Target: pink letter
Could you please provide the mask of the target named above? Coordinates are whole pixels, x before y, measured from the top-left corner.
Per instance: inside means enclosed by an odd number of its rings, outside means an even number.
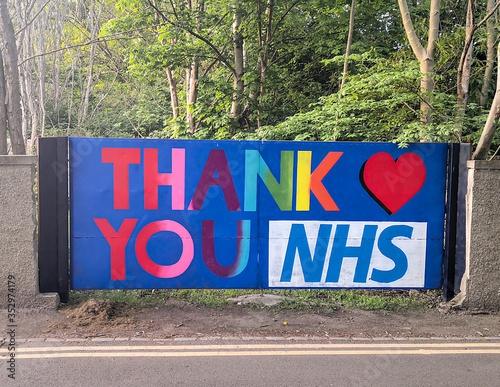
[[[141,230],[137,238],[136,245],[136,255],[139,263],[143,269],[152,275],[161,278],[173,278],[178,276],[185,272],[193,260],[194,254],[194,244],[191,236],[185,228],[177,222],[168,220],[151,222]],[[168,231],[176,233],[182,240],[183,250],[179,261],[172,265],[158,265],[149,258],[147,251],[147,243],[152,235],[162,231]]]
[[[184,210],[185,182],[185,149],[173,149],[172,150],[172,173],[158,173],[158,149],[144,149],[144,193],[145,209],[158,209],[158,186],[163,185],[168,185],[172,187],[172,210]]]

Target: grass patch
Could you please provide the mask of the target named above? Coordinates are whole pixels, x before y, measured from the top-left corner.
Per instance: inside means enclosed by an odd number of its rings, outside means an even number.
[[[436,306],[440,300],[440,290],[339,290],[295,289],[293,290],[263,290],[267,294],[276,294],[285,297],[284,301],[270,309],[318,312],[332,311],[340,307],[368,310],[402,311],[410,309],[423,309]],[[178,299],[189,303],[211,308],[222,308],[229,303],[226,299],[249,294],[259,294],[261,290],[251,289],[166,289],[144,290],[102,290],[70,291],[70,303],[74,304],[92,298],[110,299],[134,307],[146,307],[163,306],[168,299]]]
[[[287,298],[287,301],[282,302],[278,307],[282,309],[297,310],[324,310],[333,311],[339,307],[350,308],[355,308],[365,310],[371,310],[402,311],[410,309],[423,309],[433,307],[439,302],[440,291],[390,290],[321,290],[299,289],[297,290],[284,290],[274,291],[274,293],[279,294]]]

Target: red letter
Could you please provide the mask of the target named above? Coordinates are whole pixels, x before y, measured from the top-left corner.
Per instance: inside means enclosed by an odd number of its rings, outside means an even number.
[[[168,185],[172,187],[172,210],[184,210],[185,184],[185,149],[172,149],[172,173],[158,173],[158,149],[144,149],[144,195],[145,209],[158,209],[158,185]]]
[[[113,177],[114,203],[114,209],[129,209],[129,164],[140,164],[140,149],[132,148],[102,148],[102,163],[112,163],[114,175]]]
[[[111,249],[111,280],[126,280],[125,253],[125,248],[137,221],[137,219],[126,219],[125,218],[117,233],[109,223],[107,219],[93,219],[109,244]]]

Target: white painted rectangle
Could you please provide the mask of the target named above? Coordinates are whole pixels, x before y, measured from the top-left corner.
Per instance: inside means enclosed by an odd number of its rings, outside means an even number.
[[[427,223],[423,222],[363,222],[357,221],[339,222],[317,221],[269,221],[269,287],[296,288],[302,287],[309,288],[334,287],[345,288],[424,288],[427,238]],[[297,249],[295,253],[291,281],[282,282],[281,278],[291,230],[294,224],[304,226],[311,257],[314,255],[320,225],[331,225],[331,232],[328,244],[320,282],[309,282],[305,281],[300,259]],[[345,225],[349,226],[348,236],[346,246],[360,246],[365,226],[377,226],[369,268],[366,282],[354,282],[354,276],[358,257],[343,257],[339,282],[326,282],[327,271],[329,267],[335,233],[338,225]],[[388,271],[395,267],[395,262],[389,257],[383,254],[379,248],[379,239],[381,232],[392,226],[407,226],[412,228],[411,238],[404,237],[395,237],[391,239],[390,243],[404,253],[407,259],[407,269],[403,276],[396,280],[388,283],[377,282],[371,279],[373,269]]]

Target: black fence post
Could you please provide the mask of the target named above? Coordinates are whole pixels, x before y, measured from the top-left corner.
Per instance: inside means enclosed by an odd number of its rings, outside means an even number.
[[[68,138],[64,137],[39,138],[38,194],[39,206],[39,253],[38,257],[39,263],[39,282],[40,292],[57,292],[62,302],[68,302],[69,298],[68,237]]]
[[[456,238],[457,222],[457,201],[458,187],[460,144],[453,143],[449,144],[448,165],[447,190],[446,209],[445,254],[444,268],[443,301],[449,301],[454,297],[455,279]]]
[[[465,196],[467,188],[467,161],[470,157],[470,144],[464,144],[454,143],[449,145],[446,208],[445,252],[444,267],[443,301],[450,301],[455,295],[457,291],[465,263],[465,223],[466,209]]]

